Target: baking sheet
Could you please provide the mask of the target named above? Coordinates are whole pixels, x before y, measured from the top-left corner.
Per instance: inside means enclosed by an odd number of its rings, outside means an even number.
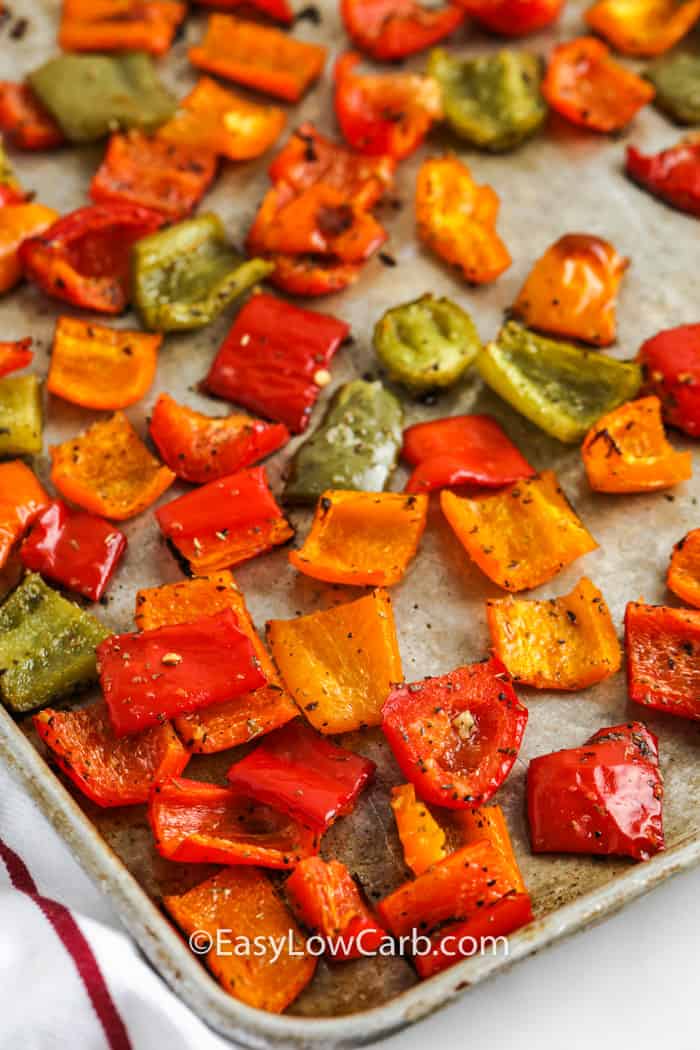
[[[421,986],[407,961],[366,959],[331,968],[321,961],[314,981],[282,1018],[256,1012],[224,995],[157,910],[159,897],[207,876],[200,866],[178,866],[157,857],[142,807],[103,812],[66,790],[51,773],[9,715],[0,710],[0,751],[74,848],[76,855],[113,899],[128,928],[159,971],[211,1025],[244,1043],[338,1046],[365,1042],[422,1016],[489,973],[610,911],[700,857],[700,773],[697,766],[698,726],[628,705],[623,672],[596,687],[571,695],[519,690],[531,714],[520,757],[496,800],[503,806],[539,921],[511,939],[510,957],[471,959]],[[625,140],[651,151],[674,143],[681,133],[649,107],[623,136],[609,139],[578,131],[552,116],[544,132],[513,154],[491,157],[461,147],[441,131],[399,168],[392,198],[381,209],[396,267],[370,262],[357,285],[339,296],[312,304],[350,322],[355,342],[337,355],[322,403],[344,380],[377,371],[371,348],[372,326],[386,308],[429,291],[452,298],[473,315],[483,340],[492,338],[534,260],[562,233],[578,231],[602,235],[633,260],[620,294],[618,357],[632,357],[643,340],[664,327],[696,321],[697,225],[639,191],[621,175]],[[642,716],[660,737],[668,852],[641,866],[613,859],[530,856],[523,804],[525,771],[531,756],[581,743],[599,727]],[[405,401],[407,423],[459,412],[493,413],[536,468],[554,468],[585,523],[602,545],[531,596],[565,594],[584,572],[603,590],[619,632],[626,602],[631,599],[673,603],[663,584],[671,545],[698,523],[698,478],[665,494],[619,497],[590,493],[577,451],[546,437],[472,378],[432,405]],[[444,672],[485,655],[489,643],[484,602],[500,592],[471,564],[434,505],[418,559],[392,594],[406,679]],[[446,148],[457,149],[480,181],[494,185],[502,200],[499,228],[513,256],[514,264],[493,286],[472,290],[419,247],[414,236],[413,188],[420,159]],[[378,730],[348,735],[342,741],[377,761],[379,774],[350,819],[340,820],[324,839],[324,853],[344,859],[374,897],[381,897],[406,877],[387,799],[399,774]],[[287,617],[355,598],[358,590],[325,585],[292,572],[283,549],[236,569],[258,628],[270,617]],[[140,433],[157,395],[164,390],[195,408],[215,415],[224,406],[196,391],[234,315],[232,311],[200,332],[166,338],[152,391],[127,413]],[[116,631],[131,630],[135,590],[181,578],[149,512],[126,524],[130,548],[99,616]],[[44,203],[66,212],[83,203],[103,146],[12,156],[19,178]],[[19,79],[53,52],[58,0],[11,0],[11,16],[0,27],[0,79]],[[36,371],[45,376],[55,318],[71,310],[25,285],[0,303],[1,339],[34,336]],[[220,214],[234,241],[241,242],[265,188],[267,159],[225,168],[203,206]],[[195,81],[185,48],[200,37],[205,18],[197,14],[161,67],[164,79],[182,96]],[[44,447],[68,439],[100,416],[50,397]],[[324,79],[289,115],[290,130],[305,118],[332,132],[330,61]],[[300,20],[293,33],[300,38],[326,42],[335,53],[346,43],[333,0],[323,0],[321,25]],[[556,31],[513,44],[546,54],[552,42],[582,33],[581,4],[572,2]],[[472,54],[504,45],[472,29],[463,29],[448,44],[451,50]],[[187,775],[218,780],[235,754],[193,758]],[[267,463],[275,491],[298,439]],[[304,537],[311,513],[295,510],[290,516]],[[15,40],[10,31],[18,16],[28,19],[25,35]],[[41,477],[48,478],[48,454],[34,464]],[[125,314],[114,325],[132,327],[136,318]],[[401,489],[406,473],[398,470],[391,487]],[[420,70],[425,59],[419,56],[405,66]]]

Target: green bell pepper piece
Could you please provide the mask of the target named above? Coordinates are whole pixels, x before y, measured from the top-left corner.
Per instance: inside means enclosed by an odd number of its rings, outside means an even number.
[[[0,187],[4,186],[10,189],[21,192],[19,183],[14,174],[14,171],[5,151],[1,137],[0,139]],[[2,206],[2,198],[0,195],[0,206]]]
[[[512,149],[537,131],[546,118],[547,108],[540,91],[542,64],[537,56],[529,53],[504,50],[496,54],[467,59],[457,58],[438,48],[431,53],[427,72],[437,80],[441,88],[445,120],[458,136],[480,148],[496,152]]]
[[[274,269],[274,264],[258,258],[245,260],[228,245],[221,220],[214,214],[208,213],[187,220],[143,238],[134,245],[132,258],[133,274],[133,299],[146,329],[157,331],[190,330],[203,327],[217,317],[227,305],[261,280]]]
[[[91,684],[97,677],[95,649],[111,632],[95,618],[46,585],[39,574],[29,574],[0,609],[0,697],[5,705],[19,714],[48,704]]]
[[[655,104],[679,124],[690,125],[700,124],[700,55],[688,53],[679,53],[658,60],[644,73],[656,89]]]
[[[549,434],[563,442],[574,443],[583,438],[593,424],[603,415],[637,395],[642,381],[641,369],[637,364],[619,361],[604,354],[545,338],[512,321],[502,328],[496,341],[487,345],[477,358],[477,368],[485,382],[519,412]]]
[[[376,353],[391,379],[417,393],[452,386],[474,360],[481,346],[476,328],[470,316],[447,298],[436,299],[429,293],[420,298],[387,311],[375,326],[373,340]]]
[[[113,55],[93,54],[63,54],[48,61],[28,77],[31,87],[58,123],[67,139],[77,143],[96,141],[117,130],[134,128],[153,131],[172,116],[176,108],[176,101],[160,80],[149,55],[141,51]]]
[[[335,394],[318,429],[297,451],[292,461],[290,474],[284,492],[285,501],[296,504],[313,504],[327,489],[383,491],[397,461],[402,442],[403,411],[397,398],[377,381],[370,382],[359,379],[344,384]]]
[[[41,389],[41,384],[36,375],[7,376],[0,380],[0,458],[15,456],[33,455],[41,452],[43,445],[43,427]]]

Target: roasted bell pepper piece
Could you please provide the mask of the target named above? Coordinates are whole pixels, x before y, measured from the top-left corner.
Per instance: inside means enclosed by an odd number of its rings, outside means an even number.
[[[175,475],[151,455],[123,413],[117,412],[110,419],[97,422],[81,435],[51,448],[52,466],[51,481],[66,498],[86,510],[111,520],[125,520],[139,514],[154,502],[173,482]]]
[[[178,717],[174,723],[178,733],[193,753],[214,753],[245,743],[282,725],[298,715],[298,710],[283,686],[278,673],[266,649],[257,635],[243,596],[230,572],[222,571],[209,576],[139,591],[136,598],[135,623],[140,630],[148,630],[180,623],[187,623],[229,609],[234,612],[240,629],[250,640],[261,670],[267,681],[264,685],[231,701],[216,704],[200,711]]]
[[[666,438],[661,416],[661,403],[657,397],[651,396],[624,404],[599,419],[583,441],[582,456],[589,483],[593,490],[610,493],[622,493],[654,491],[670,487],[692,477],[692,453],[675,451]]]
[[[410,783],[392,787],[391,808],[393,812],[407,867],[417,876],[447,857],[445,832],[432,815],[424,802],[417,800],[414,785]]]
[[[329,381],[328,367],[334,355],[349,333],[349,326],[336,318],[297,307],[268,294],[259,294],[251,297],[238,314],[212,365],[204,382],[208,391],[286,425],[292,433],[299,433],[306,429],[314,405],[322,387]]]
[[[600,417],[636,395],[641,385],[642,375],[639,366],[630,362],[621,362],[606,355],[543,337],[532,332],[515,322],[508,322],[501,330],[496,340],[486,346],[477,358],[476,366],[485,382],[506,401],[537,426],[562,442],[573,443],[580,441]]]
[[[657,738],[638,722],[601,729],[581,747],[556,752],[535,758],[529,764],[527,776],[528,809],[531,846],[534,852],[580,853],[629,856],[643,861],[665,847],[662,820],[663,782],[658,766]]]
[[[471,316],[450,300],[445,298],[436,299],[429,293],[420,298],[386,311],[375,326],[373,338],[374,347],[378,357],[391,379],[418,393],[454,385],[473,362],[481,346],[479,336]]]
[[[0,609],[0,698],[14,712],[23,713],[56,701],[93,683],[97,677],[95,649],[110,633],[102,623],[46,585],[39,575],[29,573]]]
[[[61,218],[41,234],[23,241],[19,250],[19,257],[25,274],[49,295],[87,309],[109,314],[122,313],[129,300],[129,267],[133,244],[162,225],[164,218],[161,214],[142,207],[117,202],[106,205],[94,205],[81,208]]]
[[[132,257],[134,301],[144,325],[151,330],[169,331],[198,329],[213,321],[228,305],[261,280],[272,270],[272,265],[261,259],[245,260],[229,245],[221,219],[212,213],[205,213],[177,224],[143,239],[135,246]]]
[[[0,131],[4,132],[14,147],[24,150],[39,150],[55,148],[64,144],[65,138],[62,130],[28,84],[0,81]]]
[[[290,296],[305,297],[317,297],[338,293],[356,282],[362,273],[363,263],[342,263],[331,257],[299,254],[294,256],[276,254],[270,256],[269,261],[274,264],[274,270],[267,279],[271,285]]]
[[[66,54],[53,58],[29,75],[29,84],[70,142],[80,143],[96,141],[118,130],[135,128],[150,132],[172,117],[176,107],[175,99],[164,87],[148,54],[139,50],[116,55],[94,54]]]
[[[271,734],[241,761],[234,763],[226,777],[235,790],[294,817],[304,825],[322,834],[340,817],[352,811],[361,792],[374,775],[375,765],[369,760],[327,740],[298,719]]]
[[[550,106],[570,122],[593,131],[604,133],[619,131],[628,125],[639,110],[654,98],[655,91],[652,85],[612,59],[608,46],[593,37],[582,37],[559,45],[553,50],[542,86],[542,93]]]
[[[329,961],[343,961],[362,957],[375,952],[387,937],[386,931],[377,923],[358,885],[344,864],[337,860],[325,861],[316,856],[302,860],[284,884],[285,893],[299,921],[316,935],[325,939]]]
[[[138,130],[111,136],[105,156],[90,185],[90,196],[96,203],[108,205],[116,201],[148,208],[163,214],[168,221],[174,222],[187,217],[201,199],[215,176],[217,164],[216,155],[202,148],[165,142],[157,138],[150,138]]]
[[[21,370],[31,364],[33,357],[31,347],[33,341],[31,336],[20,340],[9,342],[0,342],[0,378],[16,371]]]
[[[106,521],[93,515],[71,510],[61,501],[52,501],[37,515],[21,548],[21,558],[25,567],[74,592],[95,602],[102,597],[127,547],[126,536]]]
[[[282,811],[261,803],[240,791],[184,778],[174,778],[154,786],[149,803],[148,816],[158,852],[169,860],[185,863],[206,863],[259,866],[275,869],[290,869],[302,859],[318,851],[318,838],[315,833]]]
[[[585,20],[591,28],[609,41],[615,49],[626,54],[638,56],[655,56],[667,51],[689,32],[700,17],[700,0],[617,0],[599,0],[585,12]]]
[[[49,500],[48,495],[32,471],[20,460],[0,463],[0,570],[4,566],[14,545],[22,536],[28,526]]]
[[[700,218],[700,142],[690,139],[653,155],[643,154],[632,145],[627,148],[625,169],[630,178],[651,194],[655,196],[671,207]]]
[[[491,187],[476,185],[468,168],[454,156],[427,159],[419,170],[416,191],[416,216],[419,237],[433,252],[458,269],[469,283],[478,284],[493,282],[511,263],[511,256],[496,231],[496,222],[499,206],[499,197]]]
[[[667,587],[687,604],[700,608],[700,529],[693,529],[675,545],[671,557],[667,575]]]
[[[18,376],[13,375],[0,379],[0,458],[38,454],[43,450],[43,420],[41,390],[41,383],[34,374]]]
[[[76,0],[64,0],[58,37],[59,46],[65,51],[107,52],[114,51],[146,51],[158,56],[168,52],[178,27],[186,15],[186,5],[172,0]]]
[[[155,513],[163,534],[197,573],[207,573],[232,566],[266,552],[290,539],[295,533],[282,514],[269,488],[264,467],[255,467],[213,481],[162,506]]]
[[[20,245],[26,240],[41,234],[53,225],[58,218],[58,213],[39,203],[29,202],[20,204],[8,205],[0,208],[0,295],[11,289],[22,279],[22,268],[19,255]]]
[[[484,415],[466,415],[446,418],[413,425],[404,431],[401,456],[415,468],[405,488],[408,493],[423,493],[442,488],[466,484],[491,488],[499,488],[523,478],[534,476],[535,472],[494,419]]]
[[[162,342],[162,335],[149,335],[138,331],[118,330],[63,315],[57,319],[47,384],[49,392],[72,403],[98,410],[116,410],[132,405],[141,399],[151,386],[156,371],[158,351]]]
[[[492,31],[507,36],[519,36],[534,32],[551,24],[558,18],[564,4],[564,0],[461,0],[469,17],[473,18]]]
[[[189,760],[189,754],[168,722],[152,727],[139,736],[126,739],[115,736],[109,718],[106,704],[98,701],[80,709],[65,711],[48,708],[33,717],[33,722],[37,732],[52,753],[53,760],[82,793],[98,805],[104,807],[135,805],[147,802],[153,785],[166,778],[179,776]]]
[[[620,256],[612,244],[598,237],[586,234],[567,234],[551,245],[530,272],[511,310],[528,327],[556,335],[572,338],[597,346],[607,346],[614,342],[616,333],[616,299],[618,289],[629,263],[628,259]]]
[[[648,605],[638,602],[628,603],[625,618],[625,644],[627,655],[628,691],[631,701],[685,718],[700,719],[700,611]]]
[[[251,641],[239,628],[236,615],[229,609],[186,624],[176,624],[134,634],[114,635],[101,644],[97,650],[100,681],[115,732],[118,736],[129,735],[169,718],[229,700],[264,685],[265,678],[259,667]]]
[[[509,866],[514,885],[518,892],[526,893],[526,887],[515,856],[503,810],[497,805],[489,805],[458,811],[454,814],[463,844],[470,845],[486,840],[493,846]]]
[[[284,24],[291,25],[294,20],[294,13],[288,0],[194,0],[202,6],[217,8],[221,10],[233,10],[239,7],[249,8]]]
[[[489,661],[458,668],[448,674],[409,684],[395,685],[384,703],[382,728],[403,775],[414,784],[417,794],[425,801],[451,809],[459,809],[488,801],[507,777],[517,757],[529,714],[512,689],[508,673],[499,659],[493,656]]]
[[[290,620],[271,620],[267,625],[267,634],[273,657],[292,696],[311,724],[324,734],[347,732],[382,722],[381,708],[389,693],[391,684],[402,679],[401,663],[390,598],[384,590],[375,590],[371,594],[354,601]]]
[[[380,61],[393,61],[425,50],[451,34],[464,20],[464,12],[459,3],[448,0],[444,7],[432,8],[424,6],[417,0],[342,0],[340,9],[345,28],[356,46],[363,52]]]
[[[401,442],[403,413],[399,400],[378,382],[358,379],[345,384],[337,390],[319,427],[294,455],[284,493],[284,501],[295,504],[314,503],[326,489],[340,485],[343,489],[378,492],[385,488],[396,463]]]
[[[700,123],[700,56],[689,53],[677,53],[658,61],[645,71],[645,75],[652,83],[656,89],[655,105],[671,117],[676,123],[684,125],[696,125]]]
[[[411,560],[415,557],[426,523],[428,507],[428,495],[408,495],[393,493],[369,493],[341,490],[327,490],[320,498],[310,531],[301,549],[290,552],[289,561],[299,571],[313,578],[328,582],[359,586],[375,586],[388,587],[400,582]]]
[[[289,431],[284,425],[267,423],[242,414],[236,414],[226,417],[210,417],[178,403],[167,394],[161,394],[155,404],[149,423],[150,434],[164,462],[183,480],[200,484],[215,480],[253,465],[279,449],[290,439]]]
[[[310,86],[322,73],[327,53],[326,47],[294,39],[277,29],[223,14],[212,14],[209,18],[205,35],[200,45],[189,49],[189,60],[199,68],[290,102],[297,102]]]
[[[23,202],[26,196],[19,182],[14,174],[13,168],[9,161],[5,152],[2,140],[2,136],[0,134],[0,208],[10,204],[15,204]]]
[[[494,651],[505,665],[514,681],[539,689],[570,690],[584,689],[619,671],[622,659],[620,647],[609,610],[600,591],[584,576],[569,594],[559,598],[544,600],[526,600],[509,597],[487,601],[487,615]]]
[[[286,116],[283,110],[277,107],[252,102],[222,87],[210,77],[202,77],[191,92],[179,103],[178,110],[172,119],[158,129],[157,138],[170,143],[223,156],[235,161],[254,159],[270,148],[279,136],[286,122]]]
[[[480,148],[495,152],[513,149],[540,128],[547,115],[547,107],[541,95],[542,65],[538,56],[525,52],[503,50],[496,54],[467,59],[458,58],[443,50],[435,50],[430,57],[427,70],[440,86],[446,123],[459,137]]]
[[[396,73],[380,75],[359,75],[354,68],[362,61],[356,53],[346,53],[339,58],[335,66],[335,112],[344,137],[350,146],[367,155],[388,155],[398,160],[410,155],[422,142],[434,121],[442,117],[441,90],[432,77],[408,73]]]
[[[206,964],[227,993],[247,1005],[279,1014],[297,997],[314,975],[317,959],[304,951],[304,940],[291,914],[264,873],[253,868],[236,867],[225,869],[181,895],[163,897],[163,905],[188,937],[203,930],[211,937],[212,948],[205,957]],[[214,948],[221,929],[229,931],[233,943],[250,944],[260,935],[265,943],[282,945],[280,956],[252,953],[238,954],[232,950],[219,953]]]
[[[458,496],[447,489],[441,492],[441,507],[448,521],[467,553],[483,573],[504,589],[515,592],[536,587],[552,578],[567,565],[598,546],[569,503],[553,472],[545,471],[531,478],[525,478],[510,487],[496,493],[471,498]]]

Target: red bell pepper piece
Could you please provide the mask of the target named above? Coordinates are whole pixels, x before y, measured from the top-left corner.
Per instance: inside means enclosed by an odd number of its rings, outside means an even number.
[[[417,0],[341,0],[341,14],[347,32],[360,50],[380,61],[393,61],[426,50],[453,32],[463,21],[465,12],[459,3],[451,2],[440,8],[425,7]]]
[[[516,37],[532,33],[553,23],[559,16],[564,5],[564,0],[461,0],[468,16],[472,17],[490,30],[503,35]]]
[[[294,13],[288,0],[195,0],[199,5],[207,7],[214,7],[220,10],[234,10],[240,7],[251,8],[275,20],[288,25],[292,24],[294,20]]]
[[[31,364],[33,357],[33,353],[30,349],[33,341],[31,336],[17,341],[0,342],[0,377],[24,368]]]
[[[318,856],[302,859],[285,883],[285,893],[299,921],[327,942],[327,951],[332,961],[347,960],[364,956],[375,952],[387,937],[386,931],[378,924],[346,866],[337,860],[325,861]]]
[[[251,641],[238,627],[236,617],[229,609],[215,615],[203,617],[192,623],[169,626],[133,634],[116,635],[106,639],[97,647],[98,673],[114,730],[118,736],[129,735],[169,718],[228,700],[262,686],[266,680],[259,668]]]
[[[7,182],[0,182],[0,208],[13,204],[18,204],[24,202],[26,198],[24,191],[17,185]]]
[[[153,785],[163,779],[179,775],[184,769],[190,756],[169,722],[153,726],[134,738],[120,738],[115,735],[110,722],[107,707],[101,700],[82,708],[64,711],[46,708],[33,717],[34,726],[44,742],[51,750],[58,766],[89,799],[103,807],[135,805],[147,802]]]
[[[700,323],[680,326],[663,331],[646,341],[641,347],[637,358],[644,368],[646,392],[656,394],[661,402],[665,421],[692,436],[700,436]]]
[[[154,787],[149,802],[148,816],[158,852],[164,857],[177,862],[255,865],[279,869],[293,868],[301,860],[318,851],[318,836],[286,813],[259,803],[238,791],[184,778],[174,778]]]
[[[700,217],[700,142],[681,142],[676,145],[651,156],[643,154],[633,146],[628,147],[626,153],[626,173],[643,188],[675,209]]]
[[[461,667],[445,675],[395,687],[384,704],[382,728],[404,776],[414,784],[418,795],[427,802],[453,809],[462,809],[488,801],[507,777],[517,757],[529,713],[520,702],[512,687],[508,673],[498,657],[487,661]]]
[[[32,471],[20,459],[0,463],[0,571],[4,567],[15,544],[22,536],[29,525],[49,500],[48,495]]]
[[[209,392],[236,402],[261,415],[283,423],[294,433],[302,433],[306,428],[314,405],[322,388],[328,381],[327,371],[331,360],[350,330],[346,323],[333,317],[297,307],[267,294],[259,294],[250,298],[238,315],[218,353],[204,382]]]
[[[275,255],[270,258],[275,264],[275,269],[266,279],[269,284],[291,296],[314,297],[338,293],[356,282],[362,271],[362,264],[352,263],[343,263],[332,259],[307,255],[290,256],[286,255]]]
[[[334,744],[303,723],[297,720],[267,735],[257,748],[230,768],[226,776],[234,788],[258,800],[289,813],[305,824],[323,832],[340,816],[352,811],[360,793],[374,774],[375,766],[372,761]]]
[[[260,554],[290,539],[295,532],[284,517],[269,488],[264,468],[258,467],[222,478],[174,500],[158,509],[155,514],[161,530],[196,572],[201,574],[232,566]]]
[[[528,808],[531,844],[534,852],[557,852],[631,856],[636,859],[645,859],[664,848],[662,818],[663,782],[658,766],[658,748],[655,736],[639,722],[599,730],[584,746],[543,755],[530,762],[527,775]]]
[[[633,701],[677,716],[700,720],[700,610],[677,609],[634,602],[628,604],[625,617],[625,643],[627,654],[627,675],[629,696]]]
[[[148,209],[124,203],[112,203],[108,205],[94,205],[81,208],[60,219],[42,234],[24,241],[20,248],[20,259],[26,275],[38,284],[47,294],[85,308],[109,314],[118,314],[127,306],[130,293],[130,265],[131,249],[134,242],[153,232],[163,224],[164,216]]]
[[[53,148],[64,144],[65,138],[60,128],[27,84],[0,81],[0,131],[4,132],[15,147],[25,150],[39,150]]]
[[[414,958],[414,964],[419,975],[425,979],[454,965],[463,958],[469,957],[480,951],[482,944],[494,943],[488,938],[506,937],[533,920],[531,900],[527,893],[514,893],[504,896],[489,906],[476,909],[464,922],[448,923],[442,931],[431,938],[433,943],[429,953],[418,955]]]
[[[405,430],[402,456],[415,468],[404,490],[410,493],[428,492],[445,487],[467,484],[493,488],[511,484],[521,478],[534,476],[535,472],[495,420],[485,415],[462,415],[413,425]]]
[[[21,558],[25,567],[42,575],[93,601],[98,601],[106,589],[127,546],[127,537],[104,519],[84,512],[71,510],[62,501],[53,501],[39,514],[21,548]]]

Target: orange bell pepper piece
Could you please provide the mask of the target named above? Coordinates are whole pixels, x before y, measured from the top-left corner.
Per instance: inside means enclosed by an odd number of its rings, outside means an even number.
[[[391,808],[393,812],[407,867],[417,876],[445,858],[447,854],[445,847],[446,837],[444,830],[429,811],[425,802],[417,800],[414,785],[409,783],[394,787],[392,791]]]
[[[400,581],[417,550],[426,524],[429,496],[392,493],[371,493],[352,491],[328,490],[319,499],[310,532],[300,550],[290,552],[289,561],[299,571],[311,577],[329,582],[361,586],[390,586]]]
[[[639,110],[654,98],[655,90],[651,84],[611,59],[609,48],[594,37],[582,37],[559,45],[553,50],[541,90],[548,104],[561,115],[574,124],[602,133],[619,131],[628,125]]]
[[[693,529],[674,546],[669,565],[667,577],[667,587],[687,604],[700,608],[700,529]]]
[[[607,39],[615,49],[626,54],[646,57],[659,55],[670,49],[688,33],[700,17],[700,0],[600,0],[585,12],[585,20],[594,31]]]
[[[64,51],[102,52],[136,50],[149,52],[154,55],[161,55],[168,51],[176,31],[186,14],[186,5],[172,0],[64,0],[58,39],[59,45]]]
[[[471,845],[486,840],[496,849],[509,868],[514,887],[520,893],[526,893],[526,887],[516,859],[504,814],[500,806],[492,805],[456,811],[451,815],[459,827],[464,845]]]
[[[173,482],[175,475],[152,456],[122,412],[116,412],[110,419],[98,421],[81,435],[51,448],[52,467],[50,480],[66,498],[84,509],[111,520],[124,520],[139,514],[154,502]]]
[[[168,625],[191,622],[205,615],[212,615],[230,608],[235,613],[239,629],[249,637],[262,672],[268,681],[258,689],[236,698],[175,719],[175,728],[192,753],[214,753],[245,743],[281,726],[299,714],[296,706],[284,688],[274,664],[256,632],[243,596],[230,572],[222,571],[209,576],[197,577],[186,581],[138,591],[136,598],[135,622],[139,630],[148,630]]]
[[[593,490],[610,493],[623,493],[653,491],[670,487],[692,477],[692,454],[688,452],[676,452],[666,438],[663,425],[661,402],[655,395],[624,404],[598,420],[585,437],[582,448],[582,456],[589,483]]]
[[[51,393],[77,405],[98,410],[112,410],[124,408],[138,402],[150,388],[156,371],[158,350],[162,342],[162,334],[147,334],[139,331],[117,330],[101,325],[62,315],[57,321],[47,383],[47,388]]]
[[[612,244],[598,237],[586,234],[567,234],[553,244],[535,264],[524,284],[512,309],[513,314],[522,319],[526,326],[557,335],[574,338],[596,346],[606,346],[614,342],[616,333],[616,294],[630,260],[619,255]]]
[[[216,174],[217,162],[215,154],[202,148],[176,144],[149,137],[138,131],[133,130],[125,134],[116,134],[111,136],[105,156],[90,185],[90,197],[98,204],[108,204],[117,201],[141,206],[162,214],[170,221],[175,222],[189,215],[203,196]]]
[[[294,39],[277,29],[242,20],[230,15],[212,14],[209,18],[205,36],[201,44],[188,50],[190,61],[197,67],[290,102],[298,101],[307,89],[322,73],[328,50],[324,47]]]
[[[40,150],[53,148],[64,144],[65,138],[60,128],[27,84],[0,81],[0,131],[5,132],[9,140],[16,148],[26,150]]]
[[[0,294],[13,288],[22,278],[22,268],[19,258],[19,248],[24,241],[40,234],[52,226],[58,217],[58,212],[39,203],[30,202],[20,204],[8,205],[0,209]]]
[[[271,620],[267,625],[267,634],[273,657],[292,696],[311,724],[323,734],[347,732],[382,722],[382,706],[389,694],[391,684],[402,680],[401,663],[390,598],[386,591],[379,589],[355,601],[289,620]]]
[[[316,968],[316,958],[304,951],[305,941],[290,912],[265,874],[251,867],[226,868],[182,895],[166,895],[163,899],[164,906],[187,937],[203,929],[212,939],[212,946],[205,958],[206,965],[228,994],[252,1007],[279,1014],[295,999],[310,981]],[[217,952],[216,945],[220,930],[230,931],[230,939],[242,938],[241,943],[252,943],[259,935],[266,944],[281,943],[284,947],[278,959],[269,954],[256,955],[253,951],[238,955],[224,943],[225,951]]]
[[[21,537],[29,525],[49,500],[48,495],[32,471],[20,459],[0,463],[0,570],[6,564],[12,548]]]
[[[470,557],[484,574],[506,590],[519,591],[536,587],[548,581],[566,566],[582,555],[596,549],[598,545],[573,510],[552,471],[545,471],[535,477],[524,479],[498,493],[469,497],[458,496],[447,489],[441,492],[441,507],[449,523]]]
[[[24,368],[31,364],[33,357],[31,348],[33,340],[31,336],[17,341],[0,342],[0,377],[7,375]]]
[[[173,118],[157,130],[157,138],[175,144],[206,151],[238,161],[253,159],[267,151],[279,136],[286,122],[286,115],[283,110],[275,106],[254,103],[222,87],[210,77],[202,77],[192,91],[179,104],[179,109]]]
[[[469,283],[479,284],[492,282],[511,265],[511,256],[496,231],[496,222],[499,206],[499,197],[491,187],[476,185],[467,166],[453,156],[425,160],[419,171],[416,190],[416,217],[419,237],[433,252],[458,269]]]
[[[609,610],[600,591],[584,576],[567,596],[546,600],[526,600],[509,597],[487,602],[487,617],[494,650],[506,666],[514,681],[540,689],[571,690],[584,689],[618,671],[621,665],[621,650]]]

